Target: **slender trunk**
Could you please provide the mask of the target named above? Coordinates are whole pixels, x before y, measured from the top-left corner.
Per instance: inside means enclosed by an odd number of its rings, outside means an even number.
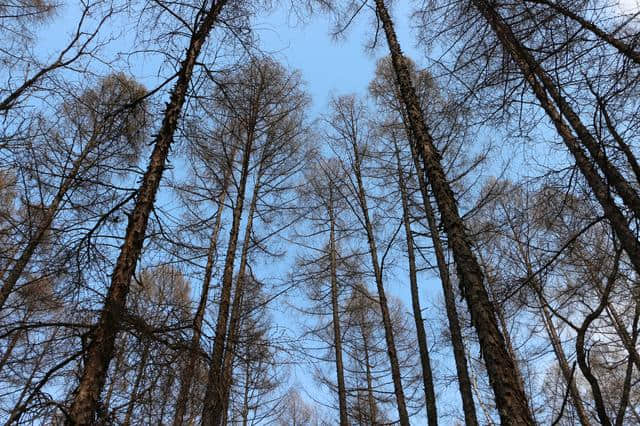
[[[624,56],[638,65],[640,65],[640,54],[631,46],[616,38],[611,34],[607,32],[594,23],[582,17],[568,9],[559,2],[546,0],[525,0],[528,2],[546,6],[558,13],[578,23],[581,27],[590,32],[603,41],[613,47]]]
[[[613,321],[613,325],[630,357],[636,366],[636,367],[640,372],[640,355],[632,338],[627,331],[623,321],[617,312],[613,304],[608,303],[606,309]],[[640,313],[640,305],[636,304],[635,313],[635,317]]]
[[[497,407],[504,425],[534,425],[524,390],[512,373],[515,367],[514,361],[506,350],[504,339],[497,324],[492,304],[484,286],[484,277],[477,259],[473,253],[451,188],[447,180],[436,148],[426,125],[407,65],[396,36],[391,18],[383,0],[375,0],[377,13],[385,32],[402,101],[406,109],[410,127],[426,166],[425,170],[428,175],[456,263],[462,293],[468,304],[472,320],[478,334],[480,345],[494,393]]]
[[[457,309],[453,287],[444,253],[444,249],[434,211],[429,196],[427,183],[425,181],[425,173],[419,162],[415,144],[409,127],[405,124],[405,130],[410,142],[410,146],[416,169],[418,181],[423,201],[423,205],[431,237],[444,296],[445,308],[447,315],[458,380],[458,385],[461,397],[466,426],[477,426],[478,422],[469,373],[468,366]],[[406,112],[402,110],[403,122],[408,123]]]
[[[131,424],[131,420],[138,396],[139,388],[143,378],[146,366],[149,353],[149,343],[144,343],[143,351],[139,362],[135,380],[133,388],[131,392],[129,401],[124,421],[122,426],[128,426]]]
[[[534,283],[534,289],[538,297],[539,302],[541,306],[541,311],[544,324],[561,371],[570,393],[577,416],[582,426],[591,426],[590,422],[572,374],[572,369],[569,365],[563,348],[552,318],[546,305],[541,295],[541,287],[536,283]]]
[[[220,407],[214,406],[214,424],[226,424],[222,421],[222,417],[228,410],[230,390],[232,385],[233,364],[237,343],[237,334],[240,327],[244,297],[245,281],[246,269],[247,265],[254,219],[257,203],[261,188],[261,182],[264,165],[264,161],[261,161],[257,174],[249,209],[241,253],[240,263],[236,280],[235,292],[231,312],[231,319],[229,324],[221,376],[222,397]]]
[[[631,390],[631,382],[633,374],[634,357],[630,355],[628,363],[624,382],[622,395],[616,418],[616,426],[622,426],[629,402]],[[635,348],[638,338],[639,332],[638,325],[640,318],[640,306],[636,304],[632,327],[631,346]]]
[[[360,156],[357,141],[352,140],[354,155],[354,169],[357,185],[359,202],[363,216],[365,229],[367,234],[370,255],[375,277],[379,301],[385,333],[385,338],[390,365],[399,418],[399,422],[402,426],[406,426],[410,425],[401,378],[399,363],[394,339],[392,323],[390,315],[383,281],[382,272],[379,262],[375,237],[372,224],[369,217],[369,212],[364,185],[360,168]]]
[[[362,311],[360,328],[363,341],[364,358],[367,387],[367,400],[369,407],[369,415],[368,419],[370,425],[377,425],[377,409],[373,392],[373,383],[370,360],[369,349],[369,338],[367,325],[365,321],[364,311]]]
[[[130,282],[140,255],[148,221],[173,139],[196,61],[205,42],[214,25],[221,10],[227,0],[217,0],[207,12],[201,24],[192,36],[176,82],[165,110],[162,125],[156,137],[153,150],[148,167],[141,184],[134,209],[130,216],[124,241],[111,278],[111,282],[100,318],[92,334],[92,338],[86,353],[84,368],[77,388],[74,392],[68,418],[65,422],[69,425],[88,425],[93,422],[99,403],[99,399],[114,350],[115,339],[126,303]]]
[[[333,205],[333,188],[330,183],[329,192],[330,190],[328,212],[330,223],[330,237],[329,246],[331,293],[331,297],[332,317],[334,340],[336,374],[338,387],[340,426],[344,426],[348,425],[346,396],[346,392],[342,354],[342,339],[339,314],[338,288],[337,271],[337,251],[335,237],[335,221]]]
[[[428,422],[429,426],[436,426],[438,422],[435,390],[426,334],[424,324],[422,317],[417,280],[417,272],[414,248],[414,242],[411,227],[407,189],[405,183],[399,155],[398,147],[396,145],[395,149],[397,165],[398,183],[401,195],[402,208],[403,212],[403,220],[407,245],[407,251],[409,266],[409,273],[411,294],[413,313],[416,329],[422,369],[423,375],[423,383],[427,410]]]
[[[162,401],[160,406],[161,408],[159,415],[159,420],[158,418],[160,424],[165,424],[164,419],[167,408],[170,404],[168,402],[169,396],[170,396],[174,380],[175,380],[175,376],[172,369],[168,373],[169,377],[167,379],[166,384],[162,393]]]
[[[554,85],[551,79],[530,54],[519,42],[516,37],[497,12],[484,0],[474,0],[474,2],[507,50],[518,65],[541,105],[548,115],[565,144],[573,156],[577,165],[601,206],[636,271],[640,274],[640,244],[627,224],[626,219],[610,194],[609,185],[613,186],[624,202],[634,213],[636,217],[640,217],[640,200],[634,190],[609,161],[592,136],[584,126]],[[564,123],[565,117],[606,177],[606,181],[602,179],[574,136],[572,130]],[[560,111],[555,108],[553,101],[557,104]],[[548,99],[547,92],[553,100]]]
[[[214,340],[213,351],[210,362],[208,378],[201,421],[203,426],[218,426],[214,421],[221,420],[219,416],[223,405],[224,390],[222,373],[225,344],[231,301],[231,295],[233,283],[233,273],[240,227],[247,183],[254,133],[255,119],[248,130],[246,143],[244,148],[241,173],[236,202],[233,212],[233,216],[223,273],[219,307]]]
[[[242,425],[247,426],[248,421],[249,405],[249,399],[250,377],[250,364],[249,360],[248,353],[245,353],[245,378],[243,398],[242,413]]]
[[[623,152],[638,184],[640,184],[640,165],[630,146],[623,139],[616,129],[611,117],[607,111],[607,105],[602,98],[594,94],[596,97],[601,113],[605,121],[607,128],[617,145],[619,150]]]
[[[224,206],[235,157],[235,149],[232,149],[230,158],[231,160],[225,172],[223,179],[222,191],[218,199],[218,209],[215,220],[210,239],[203,281],[200,298],[193,324],[193,334],[191,342],[191,350],[188,354],[187,362],[182,372],[173,425],[178,426],[183,425],[183,420],[187,410],[187,406],[191,390],[193,376],[199,356],[198,352],[202,331],[202,325],[207,304],[215,257],[217,253],[217,248],[218,238],[221,227]]]

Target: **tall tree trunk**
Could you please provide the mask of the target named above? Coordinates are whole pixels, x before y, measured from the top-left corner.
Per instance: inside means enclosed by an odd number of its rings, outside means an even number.
[[[386,296],[381,268],[379,262],[373,226],[370,220],[365,190],[360,169],[361,157],[356,140],[351,140],[354,156],[354,169],[357,185],[359,203],[363,215],[365,230],[367,234],[370,255],[375,277],[379,304],[381,312],[385,334],[385,338],[390,365],[399,418],[399,423],[403,426],[407,426],[410,424],[402,383],[400,370],[394,338],[394,334]]]
[[[587,331],[593,321],[598,318],[608,303],[608,298],[615,282],[617,277],[620,260],[621,250],[616,250],[614,265],[614,269],[608,278],[608,281],[603,291],[599,305],[586,317],[576,333],[576,356],[578,364],[584,376],[590,384],[597,414],[600,421],[603,426],[611,426],[611,421],[607,413],[603,395],[597,379],[594,375],[591,369],[587,351],[585,347],[585,339]]]
[[[423,381],[427,411],[428,423],[431,426],[436,426],[438,422],[435,390],[426,334],[421,312],[417,279],[417,272],[415,256],[413,236],[411,226],[411,218],[409,210],[409,201],[400,159],[398,148],[396,144],[395,151],[397,164],[398,182],[401,195],[401,199],[403,214],[403,220],[407,245],[407,249],[411,295],[414,320],[416,327],[417,337],[423,375]]]
[[[191,38],[185,57],[181,65],[177,81],[165,110],[162,125],[155,139],[154,147],[147,170],[144,175],[133,212],[130,216],[123,245],[112,274],[110,286],[98,324],[93,331],[91,341],[87,350],[84,367],[78,386],[74,392],[68,418],[65,422],[69,425],[88,425],[92,423],[99,404],[99,399],[105,380],[110,361],[113,355],[115,340],[125,307],[130,284],[141,250],[149,217],[164,169],[169,151],[186,96],[196,61],[206,40],[227,0],[217,0],[211,6]]]
[[[507,51],[518,65],[524,77],[531,87],[535,95],[574,158],[579,169],[587,181],[633,265],[636,272],[640,273],[640,246],[637,239],[627,224],[626,219],[616,204],[609,190],[609,185],[612,185],[625,204],[633,211],[636,217],[640,217],[640,199],[635,191],[608,160],[596,141],[584,126],[577,115],[561,95],[551,79],[532,56],[522,45],[494,8],[484,0],[473,0],[476,6],[485,18]],[[573,132],[564,121],[564,117],[576,132],[580,141],[587,149],[607,180],[602,179],[574,136]],[[559,110],[555,107],[553,101],[558,106]],[[547,93],[551,96],[550,100]]]
[[[173,425],[178,426],[182,425],[184,417],[186,413],[194,373],[199,356],[200,341],[202,333],[202,325],[207,304],[215,257],[217,253],[217,246],[219,234],[221,227],[224,205],[235,158],[235,149],[232,149],[229,163],[223,177],[222,191],[217,201],[218,205],[218,209],[211,235],[207,254],[207,258],[200,298],[194,319],[193,326],[193,334],[191,342],[191,349],[187,356],[187,361],[181,375],[180,386],[177,400]]]
[[[401,98],[407,112],[410,127],[425,163],[425,169],[429,178],[455,260],[460,281],[462,293],[468,304],[472,320],[478,334],[480,345],[503,425],[534,425],[524,390],[512,373],[516,364],[506,350],[504,339],[497,324],[493,307],[485,288],[483,274],[477,259],[473,253],[453,193],[447,180],[437,151],[427,128],[414,87],[412,83],[406,61],[403,55],[394,30],[392,21],[383,0],[375,0],[377,13],[384,29],[389,48]]]
[[[331,293],[332,321],[334,338],[335,359],[336,373],[338,388],[340,426],[348,426],[346,391],[344,376],[344,370],[342,354],[342,339],[340,323],[339,311],[337,269],[337,252],[335,234],[335,224],[336,220],[334,215],[333,200],[333,188],[330,183],[329,192],[329,197],[328,214],[330,222],[330,237],[329,246]]]
[[[201,422],[203,426],[218,426],[215,422],[220,420],[220,415],[223,404],[224,390],[222,374],[226,335],[228,326],[231,303],[231,295],[233,283],[233,274],[240,226],[242,217],[252,149],[254,141],[255,119],[253,119],[248,130],[243,153],[241,173],[236,201],[233,212],[233,216],[222,279],[222,285],[212,354],[209,367],[209,371]]]
[[[377,408],[373,392],[373,383],[369,350],[369,340],[368,325],[365,318],[364,310],[361,310],[360,327],[363,343],[365,372],[367,387],[367,398],[369,413],[368,420],[370,425],[377,425]]]
[[[420,163],[415,142],[408,124],[408,116],[404,108],[401,112],[415,167],[419,186],[422,197],[424,210],[427,220],[427,224],[430,232],[443,292],[451,339],[458,380],[458,385],[461,397],[466,426],[478,426],[478,421],[473,396],[472,385],[469,376],[468,366],[457,309],[453,287],[451,280],[439,229],[429,195],[425,172]]]
[[[245,281],[246,270],[251,241],[251,237],[253,229],[253,224],[257,203],[261,188],[261,183],[264,167],[264,161],[261,161],[256,177],[253,193],[245,227],[245,233],[241,253],[240,263],[236,280],[236,284],[231,312],[231,318],[228,329],[221,375],[222,380],[220,385],[222,389],[221,405],[218,407],[214,406],[214,424],[225,424],[222,420],[223,415],[227,413],[229,402],[230,391],[232,386],[233,364],[238,339],[237,334],[241,325],[241,321],[244,297]]]

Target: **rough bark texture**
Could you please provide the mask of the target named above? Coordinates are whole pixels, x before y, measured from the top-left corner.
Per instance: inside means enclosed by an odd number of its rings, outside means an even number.
[[[417,272],[415,256],[413,234],[412,234],[408,195],[398,151],[396,146],[396,157],[397,163],[398,183],[401,195],[401,200],[403,212],[403,221],[407,246],[411,295],[414,320],[416,328],[419,349],[423,376],[423,383],[427,410],[428,422],[429,426],[436,426],[438,422],[435,390],[426,334],[421,312],[417,279]]]
[[[409,71],[395,34],[392,21],[383,0],[376,0],[376,10],[385,32],[402,101],[406,108],[410,127],[420,150],[435,198],[442,216],[442,220],[456,264],[463,296],[467,301],[473,323],[476,329],[501,420],[504,425],[534,425],[533,420],[531,416],[524,390],[512,373],[516,365],[506,350],[504,339],[498,327],[493,309],[484,285],[484,277],[477,259],[473,253],[452,191],[444,173],[437,151],[424,120],[418,99],[410,77]]]
[[[205,42],[226,0],[218,0],[210,8],[196,31],[192,36],[185,57],[181,65],[177,81],[165,110],[162,125],[155,139],[154,147],[147,170],[140,186],[135,206],[129,219],[124,241],[111,278],[111,282],[100,318],[92,334],[90,343],[87,349],[83,371],[78,386],[74,392],[66,423],[70,425],[92,425],[99,403],[99,399],[105,380],[110,361],[113,355],[116,336],[125,306],[130,284],[142,247],[148,221],[166,162],[169,151],[186,96],[188,88],[196,61]]]
[[[456,305],[454,292],[437,221],[430,199],[424,170],[420,163],[416,145],[409,126],[405,124],[405,129],[410,145],[423,202],[423,206],[430,233],[443,292],[451,339],[458,380],[458,385],[461,397],[466,426],[477,426],[478,423],[471,382],[468,369],[468,364]],[[408,118],[405,110],[402,110],[403,122],[408,124]]]

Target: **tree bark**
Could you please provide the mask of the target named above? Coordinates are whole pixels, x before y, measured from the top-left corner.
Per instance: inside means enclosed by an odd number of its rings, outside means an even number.
[[[328,214],[330,222],[330,237],[329,245],[331,293],[332,319],[333,326],[336,374],[338,387],[340,426],[347,426],[348,424],[345,381],[344,378],[344,371],[342,355],[342,339],[339,314],[337,267],[337,251],[335,237],[335,220],[333,204],[333,188],[330,181],[329,192],[329,197]]]
[[[460,281],[462,293],[468,304],[472,320],[478,334],[480,345],[503,425],[534,425],[524,390],[512,373],[515,367],[514,361],[506,351],[504,339],[498,327],[492,305],[484,286],[484,277],[477,259],[473,253],[452,191],[444,173],[439,156],[425,122],[415,90],[411,80],[407,65],[396,36],[391,18],[383,0],[376,0],[376,10],[385,32],[402,101],[406,109],[411,130],[420,149],[419,153],[422,157],[442,217],[442,221],[454,256]]]
[[[252,149],[254,141],[255,117],[249,127],[243,153],[241,173],[236,202],[233,212],[233,216],[222,279],[222,285],[214,340],[213,351],[210,362],[208,378],[201,422],[203,426],[219,426],[215,423],[221,419],[217,417],[221,412],[223,404],[224,390],[222,373],[226,337],[229,319],[229,313],[231,305],[231,295],[233,283],[233,273],[243,209]]]
[[[422,317],[417,280],[417,272],[415,256],[413,235],[411,227],[408,196],[399,155],[397,144],[396,143],[395,150],[397,164],[398,184],[400,190],[405,234],[407,245],[407,249],[411,295],[414,320],[416,327],[417,337],[423,375],[423,382],[427,412],[429,426],[437,426],[438,422],[435,390],[427,340],[424,324]]]
[[[395,344],[391,319],[383,281],[382,271],[379,262],[375,237],[372,224],[369,217],[369,211],[360,166],[361,158],[356,140],[350,140],[354,153],[354,171],[356,179],[359,203],[363,216],[365,229],[369,247],[369,251],[374,272],[377,289],[378,297],[385,333],[385,338],[390,365],[399,418],[399,422],[401,426],[409,426],[409,419],[401,378],[399,363]]]
[[[220,407],[214,407],[214,424],[225,424],[222,420],[228,409],[230,392],[233,376],[233,362],[237,345],[237,334],[241,325],[241,321],[244,297],[245,281],[246,269],[247,265],[253,227],[253,221],[261,188],[261,181],[265,162],[261,161],[257,175],[252,197],[247,218],[239,268],[236,279],[236,284],[231,312],[231,319],[229,324],[227,336],[221,375],[222,379],[222,395]]]
[[[165,110],[162,125],[155,139],[154,147],[147,170],[144,175],[133,212],[130,216],[123,244],[113,272],[109,289],[100,318],[92,334],[92,338],[86,353],[86,360],[78,386],[74,392],[66,424],[71,425],[91,425],[99,404],[99,399],[114,350],[115,339],[125,307],[130,284],[141,250],[149,217],[166,163],[169,151],[186,96],[196,61],[206,40],[227,0],[218,0],[213,3],[195,32],[192,36],[176,82]]]

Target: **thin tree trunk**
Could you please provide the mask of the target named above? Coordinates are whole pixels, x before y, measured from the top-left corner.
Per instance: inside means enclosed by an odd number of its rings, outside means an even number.
[[[200,347],[200,341],[202,333],[202,325],[207,304],[215,257],[217,252],[217,246],[219,234],[221,227],[224,205],[235,158],[235,149],[232,149],[230,157],[231,161],[226,170],[223,179],[222,191],[218,199],[218,209],[215,220],[210,239],[203,281],[200,298],[193,324],[193,334],[191,344],[191,350],[188,355],[188,359],[184,369],[181,375],[180,387],[177,400],[175,414],[173,422],[173,426],[179,426],[183,424],[183,420],[187,410],[187,405],[189,398],[196,364],[199,357],[198,350]]]
[[[365,320],[364,310],[361,310],[361,323],[360,328],[363,341],[363,346],[365,358],[364,360],[365,364],[365,370],[367,386],[367,398],[369,407],[369,416],[368,420],[370,425],[377,425],[377,409],[373,392],[372,374],[371,369],[369,350],[369,343],[368,334],[365,330],[366,323]]]
[[[399,422],[401,426],[406,426],[410,425],[401,378],[399,363],[394,338],[392,324],[390,315],[383,281],[382,272],[379,262],[375,237],[370,219],[365,190],[360,169],[360,156],[357,141],[352,140],[354,155],[354,169],[357,185],[359,202],[363,216],[365,229],[367,234],[370,255],[375,277],[379,302],[385,333],[385,338],[390,365],[399,418]]]
[[[241,174],[236,202],[233,212],[233,216],[223,273],[219,307],[214,340],[213,351],[210,362],[208,378],[201,421],[203,426],[219,426],[214,422],[220,420],[219,414],[222,410],[224,393],[222,372],[226,335],[228,326],[235,259],[244,202],[255,129],[255,119],[248,130],[243,154]]]
[[[434,211],[429,196],[427,183],[425,181],[425,173],[419,161],[415,143],[409,127],[405,123],[405,130],[410,142],[410,146],[423,202],[424,209],[436,258],[437,265],[442,286],[452,345],[458,380],[458,385],[461,397],[466,426],[477,426],[478,422],[469,373],[468,366],[457,309],[453,287],[444,253],[444,249]],[[408,123],[406,111],[402,110],[403,122]]]
[[[410,127],[426,166],[425,170],[429,177],[457,267],[462,293],[468,304],[472,320],[478,334],[480,345],[503,425],[534,425],[524,390],[512,373],[516,364],[506,350],[504,339],[497,324],[492,304],[485,289],[483,274],[477,259],[473,253],[455,199],[440,162],[439,156],[425,122],[406,62],[396,36],[391,18],[383,0],[375,0],[377,13],[385,32],[402,101],[406,109]]]
[[[222,420],[222,416],[227,412],[229,403],[230,390],[232,385],[233,365],[233,361],[237,345],[237,334],[240,327],[244,297],[245,279],[247,265],[253,227],[253,223],[258,199],[261,188],[261,183],[264,167],[264,161],[261,161],[256,178],[245,227],[245,233],[241,253],[240,263],[236,280],[236,284],[231,312],[231,318],[228,329],[221,376],[222,380],[221,384],[222,390],[221,407],[214,407],[214,424],[225,424]]]
[[[603,426],[610,426],[611,422],[607,413],[602,392],[597,379],[593,374],[589,364],[587,352],[585,346],[585,337],[588,329],[592,322],[600,315],[607,305],[609,295],[613,288],[613,284],[615,283],[620,260],[621,250],[616,250],[614,269],[608,279],[607,285],[603,291],[599,305],[586,317],[581,326],[577,331],[576,340],[576,356],[578,364],[583,374],[589,383],[591,388],[597,414],[600,421]]]
[[[93,135],[80,154],[73,163],[72,168],[62,182],[49,206],[45,209],[45,213],[43,217],[38,219],[36,231],[34,235],[30,237],[24,249],[14,263],[0,289],[0,312],[4,307],[6,302],[39,245],[41,244],[60,210],[64,199],[68,192],[76,181],[86,158],[100,143],[97,134],[101,131],[98,129],[94,129]]]
[[[338,287],[337,272],[337,251],[335,237],[335,220],[333,205],[333,188],[330,183],[329,192],[330,190],[328,212],[330,223],[330,238],[329,245],[331,294],[332,317],[334,340],[336,374],[338,389],[340,424],[342,426],[348,426],[346,392],[342,354],[342,339],[339,314]]]
[[[196,61],[205,42],[227,0],[217,0],[207,12],[197,30],[192,36],[176,82],[165,110],[162,125],[155,139],[154,147],[148,167],[141,184],[134,209],[129,218],[125,239],[113,272],[109,289],[99,321],[92,334],[92,338],[86,353],[84,368],[77,388],[74,392],[66,425],[88,425],[92,423],[99,404],[99,399],[114,350],[115,339],[126,303],[130,282],[140,255],[148,221],[166,162],[169,151],[185,99]]]
[[[536,283],[534,283],[534,288],[538,297],[539,302],[541,305],[541,310],[543,321],[549,337],[561,371],[567,385],[572,398],[574,407],[577,415],[582,426],[589,426],[591,425],[578,390],[572,373],[572,369],[568,362],[551,316],[545,303],[541,295],[541,287]]]
[[[416,327],[417,337],[423,375],[423,383],[427,410],[428,422],[429,426],[436,426],[438,422],[435,390],[427,340],[424,324],[422,317],[417,280],[417,272],[414,248],[413,236],[411,227],[408,196],[402,169],[397,144],[395,150],[397,164],[398,182],[401,195],[401,199],[403,212],[403,220],[407,245],[407,249],[411,295],[414,320]]]

